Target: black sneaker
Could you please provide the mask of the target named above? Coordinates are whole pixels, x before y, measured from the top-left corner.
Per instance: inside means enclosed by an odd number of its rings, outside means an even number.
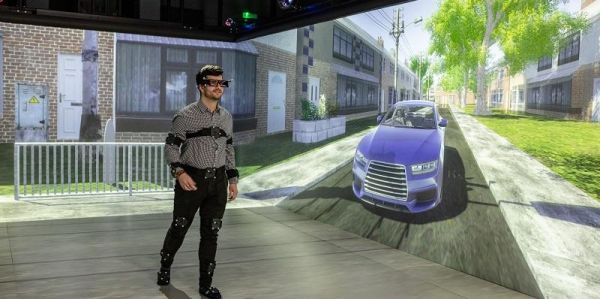
[[[161,286],[169,285],[170,281],[170,269],[161,268],[159,272],[157,272],[157,284]]]
[[[199,289],[199,294],[207,298],[212,299],[220,299],[222,298],[220,293],[218,289],[214,287],[208,287],[208,288],[200,286]]]

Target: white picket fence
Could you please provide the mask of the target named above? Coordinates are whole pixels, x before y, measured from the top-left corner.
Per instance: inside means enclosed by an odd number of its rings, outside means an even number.
[[[108,194],[127,194],[132,195],[136,193],[170,191],[174,188],[174,183],[164,157],[164,143],[131,143],[109,142],[94,143],[76,142],[19,142],[14,144],[14,168],[15,200],[33,198],[59,196]]]

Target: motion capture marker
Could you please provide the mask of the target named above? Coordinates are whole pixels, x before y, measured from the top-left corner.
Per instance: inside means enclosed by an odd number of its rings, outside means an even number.
[[[175,220],[174,227],[178,228],[179,227],[184,228],[187,224],[187,219],[184,217],[179,217]]]
[[[222,226],[222,219],[216,218],[214,218],[212,222],[212,230],[216,232],[218,232]]]

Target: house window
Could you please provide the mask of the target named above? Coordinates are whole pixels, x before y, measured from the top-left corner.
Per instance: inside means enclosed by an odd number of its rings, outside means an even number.
[[[550,56],[544,56],[538,60],[538,71],[549,69],[552,67],[552,57]]]
[[[341,110],[345,108],[368,107],[376,106],[379,94],[375,91],[378,90],[377,84],[359,79],[338,75],[337,86],[337,92],[338,104]]]
[[[364,44],[361,48],[361,65],[367,69],[372,71],[373,69],[374,71],[374,50],[369,47],[365,45]]]
[[[168,48],[166,49],[167,53],[167,62],[180,63],[187,63],[188,61],[188,50],[181,48]]]
[[[161,74],[161,64],[156,62],[156,58],[161,56],[161,50],[160,46],[139,44],[123,43],[118,43],[117,48],[117,80],[116,84],[117,112],[126,114],[133,113],[161,113],[161,83],[159,74]]]
[[[165,89],[166,105],[165,110],[171,112],[175,112],[185,106],[187,102],[187,85],[188,79],[186,71],[172,71],[170,70],[166,72],[166,84]]]
[[[242,52],[232,51],[222,51],[222,63],[226,79],[231,79],[232,83],[229,88],[224,94],[222,98],[222,105],[231,112],[234,117],[239,118],[255,116],[256,62],[256,56]]]
[[[4,97],[3,80],[0,80],[0,119],[4,118],[3,117]],[[2,32],[0,32],[0,78],[3,78],[3,50],[2,52],[3,46],[3,39]]]
[[[205,65],[206,64],[213,64],[217,62],[218,60],[218,54],[216,51],[208,50],[200,50],[196,51],[196,63],[199,64]]]
[[[528,98],[528,104],[537,104],[541,102],[541,91],[540,87],[536,87],[531,89],[530,90],[530,95]]]
[[[345,93],[345,107],[349,107],[356,106],[357,95],[356,92],[356,86],[354,82],[350,80],[346,80]]]
[[[550,104],[555,105],[564,105],[566,101],[566,95],[563,91],[563,84],[561,83],[559,84],[554,84],[550,87],[551,91],[550,93],[551,97],[550,100]]]
[[[172,117],[173,113],[198,99],[200,95],[195,82],[195,74],[206,64],[219,64],[223,66],[225,79],[234,79],[229,89],[224,93],[221,101],[222,105],[232,113],[234,117],[254,117],[256,59],[254,55],[228,50],[203,49],[195,47],[183,47],[119,41],[117,45],[116,86],[116,111],[121,116],[137,116],[167,118]]]
[[[353,49],[352,36],[346,32],[337,27],[334,27],[333,34],[333,53],[334,57],[336,57],[352,62],[353,53]]]
[[[579,60],[580,37],[579,33],[576,33],[567,38],[567,42],[565,47],[560,50],[558,60],[558,65],[560,65]]]
[[[503,97],[503,90],[501,89],[496,89],[492,94],[492,107],[498,107],[502,105]]]
[[[375,88],[371,85],[372,86],[367,86],[367,104],[372,105],[376,104],[375,101]]]
[[[571,88],[572,81],[568,80],[563,82],[533,88],[529,89],[529,96],[527,100],[527,108],[561,112],[567,112],[571,105]]]

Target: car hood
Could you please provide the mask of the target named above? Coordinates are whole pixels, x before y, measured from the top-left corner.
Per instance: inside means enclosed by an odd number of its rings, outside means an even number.
[[[358,149],[364,154],[367,159],[403,164],[417,163],[430,161],[438,159],[442,143],[442,139],[439,132],[434,129],[422,129],[395,127],[380,125],[375,131],[364,138],[359,145]]]

